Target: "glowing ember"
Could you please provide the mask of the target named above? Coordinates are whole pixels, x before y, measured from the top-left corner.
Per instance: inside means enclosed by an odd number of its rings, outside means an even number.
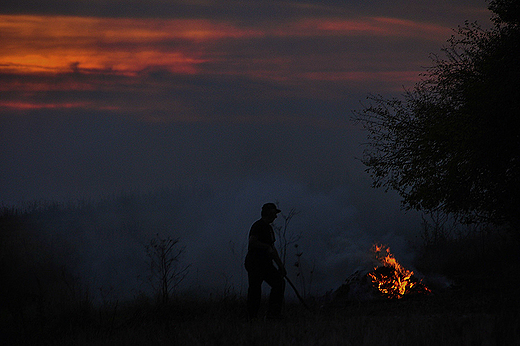
[[[417,279],[413,277],[413,271],[410,271],[401,266],[391,253],[388,247],[381,245],[374,245],[372,249],[376,259],[383,265],[376,268],[370,273],[367,274],[371,279],[374,286],[386,297],[394,299],[400,299],[405,295],[411,293],[430,293],[431,291]]]

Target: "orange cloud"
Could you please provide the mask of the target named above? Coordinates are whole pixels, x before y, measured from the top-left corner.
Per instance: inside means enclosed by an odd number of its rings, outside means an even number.
[[[88,108],[122,110],[147,108],[160,109],[173,108],[189,114],[198,106],[190,100],[174,100],[177,90],[205,95],[206,90],[195,82],[178,81],[178,76],[204,76],[216,79],[228,78],[234,80],[247,79],[276,84],[276,88],[261,88],[268,98],[291,94],[295,96],[330,97],[332,85],[354,83],[368,85],[398,82],[398,86],[418,79],[418,67],[408,63],[408,57],[400,52],[383,52],[375,42],[413,38],[419,40],[445,39],[450,32],[447,28],[430,24],[383,17],[367,17],[359,19],[331,18],[308,18],[286,22],[263,23],[256,27],[244,27],[231,22],[201,19],[147,19],[12,15],[0,15],[0,89],[3,93],[0,106],[15,109],[64,108],[84,107]],[[370,44],[339,49],[336,44],[349,45],[349,37],[359,37]]]
[[[305,19],[274,28],[252,29],[238,27],[226,22],[218,22],[201,19],[127,19],[53,16],[0,15],[0,71],[22,73],[66,72],[80,68],[83,72],[98,71],[131,75],[150,66],[159,66],[175,73],[194,74],[200,71],[199,66],[212,57],[207,54],[208,46],[215,45],[218,39],[244,39],[274,36],[302,36],[317,37],[325,35],[355,36],[359,35],[378,36],[446,38],[449,33],[449,29],[431,24],[420,23],[392,18],[334,19],[325,18]]]
[[[0,101],[0,107],[2,107],[20,110],[45,109],[70,109],[74,108],[83,109],[95,108],[99,110],[117,110],[117,107],[102,107],[96,106],[89,102],[68,102],[46,103],[33,103],[21,101]]]
[[[51,16],[22,16],[0,15],[0,71],[21,73],[64,72],[76,68],[84,70],[99,70],[110,71],[114,73],[131,74],[150,66],[160,66],[172,72],[193,74],[198,71],[197,65],[205,61],[203,47],[200,43],[223,38],[237,38],[260,35],[261,33],[250,30],[242,30],[226,23],[217,23],[206,20],[171,20],[123,19]],[[185,41],[199,44],[194,48],[176,46],[173,41]]]

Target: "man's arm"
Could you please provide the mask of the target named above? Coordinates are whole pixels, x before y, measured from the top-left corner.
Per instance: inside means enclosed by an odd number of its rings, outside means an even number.
[[[281,260],[279,256],[278,252],[274,246],[270,244],[262,242],[254,235],[253,235],[249,237],[249,244],[250,246],[255,248],[267,250],[267,251],[271,257],[275,262],[282,276],[286,276],[286,271],[282,261]]]
[[[255,248],[260,249],[267,250],[272,247],[271,246],[270,244],[266,243],[260,241],[257,236],[253,235],[252,234],[249,238],[249,246]]]

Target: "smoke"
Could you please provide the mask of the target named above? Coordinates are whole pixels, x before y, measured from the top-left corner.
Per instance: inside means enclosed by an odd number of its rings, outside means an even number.
[[[130,298],[142,292],[151,293],[145,247],[154,236],[179,238],[178,249],[184,248],[180,261],[180,267],[190,265],[188,275],[178,289],[205,294],[245,294],[247,289],[247,274],[242,264],[247,250],[248,234],[251,224],[259,218],[262,204],[275,201],[282,210],[282,214],[274,223],[278,226],[283,225],[283,217],[292,210],[296,212],[288,225],[287,232],[299,238],[297,242],[288,246],[286,267],[292,280],[309,294],[321,294],[339,287],[348,276],[358,269],[370,269],[373,264],[369,250],[374,242],[389,244],[395,256],[405,263],[412,258],[407,246],[412,234],[418,230],[419,222],[416,215],[402,212],[396,199],[391,196],[387,198],[373,197],[379,203],[368,208],[366,203],[372,199],[365,194],[361,200],[350,186],[340,186],[330,189],[313,188],[284,178],[269,176],[243,179],[217,183],[198,183],[148,194],[127,194],[78,205],[55,213],[47,212],[37,228],[40,234],[55,252],[68,252],[67,266],[94,291],[112,292],[117,297]],[[299,267],[294,266],[297,260],[296,253],[301,253]]]

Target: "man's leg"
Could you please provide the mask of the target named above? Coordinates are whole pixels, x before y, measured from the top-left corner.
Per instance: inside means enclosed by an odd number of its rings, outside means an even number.
[[[269,303],[267,317],[276,317],[281,316],[284,298],[285,284],[285,280],[275,267],[271,265],[266,274],[265,281],[271,286],[271,290],[269,298]]]
[[[248,272],[249,285],[247,298],[247,302],[248,318],[252,319],[257,317],[261,302],[261,293],[262,277],[260,273],[253,271]]]

